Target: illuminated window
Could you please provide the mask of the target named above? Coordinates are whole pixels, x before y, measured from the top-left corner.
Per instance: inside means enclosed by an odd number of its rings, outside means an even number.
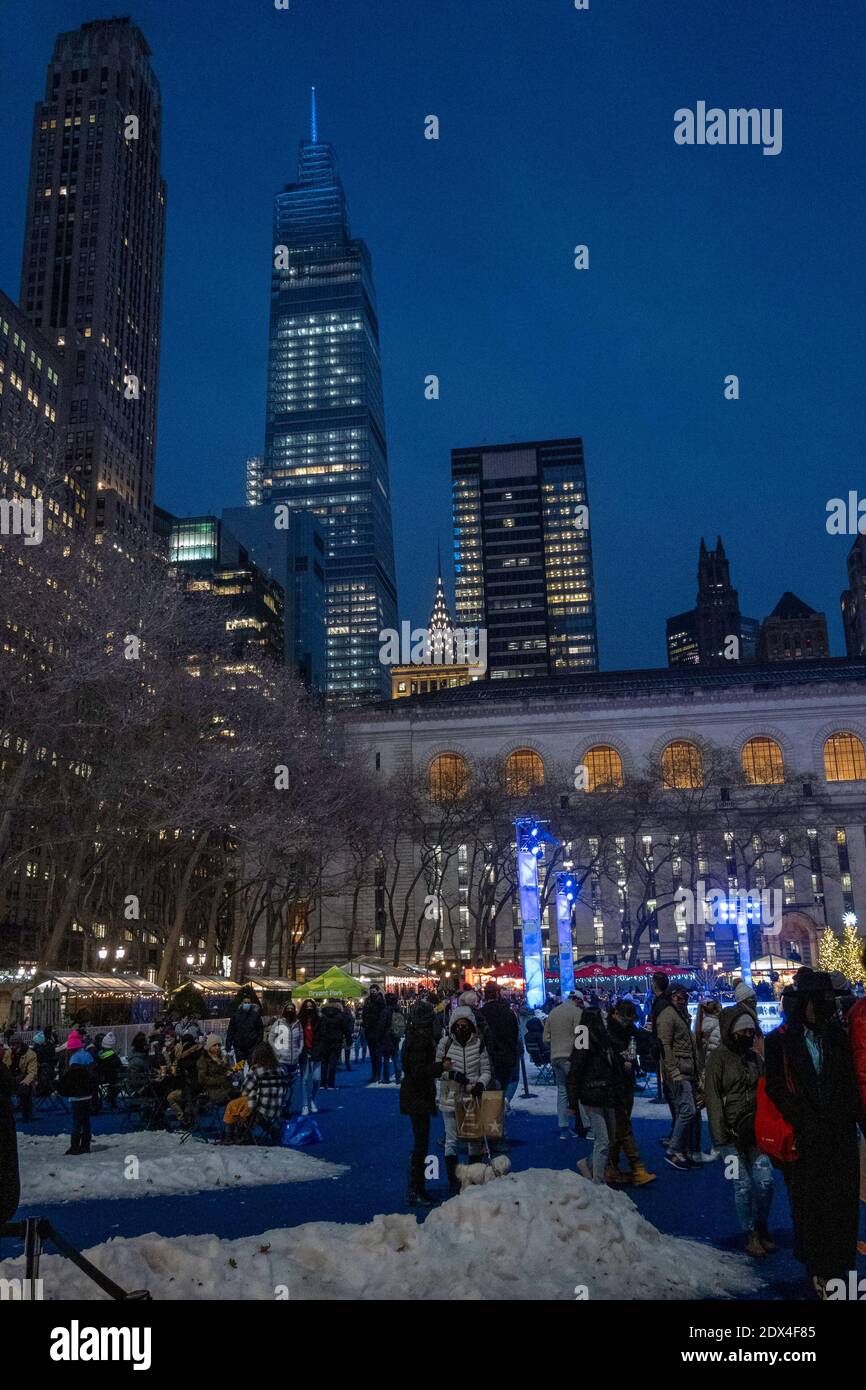
[[[524,796],[544,786],[545,774],[543,759],[532,749],[519,749],[509,755],[505,762],[505,778],[507,795],[515,797]]]
[[[428,794],[432,800],[445,800],[449,798],[465,796],[468,786],[469,774],[465,759],[458,754],[440,754],[431,762],[427,775]]]
[[[699,749],[692,743],[679,739],[667,746],[662,754],[661,765],[663,785],[667,788],[697,788],[703,785],[702,759]]]
[[[754,785],[782,784],[784,780],[784,770],[782,750],[775,740],[763,736],[750,739],[743,748],[741,756],[742,766],[747,782]]]
[[[588,750],[583,760],[584,765],[587,769],[587,791],[592,792],[599,788],[621,788],[623,784],[623,770],[620,756],[615,749],[607,745],[597,745]]]
[[[855,735],[848,733],[837,733],[829,737],[823,746],[825,779],[829,782],[862,780],[866,779],[866,757],[862,740]]]

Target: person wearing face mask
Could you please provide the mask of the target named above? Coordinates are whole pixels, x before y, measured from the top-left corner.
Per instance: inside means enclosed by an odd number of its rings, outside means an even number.
[[[453,1194],[459,1190],[456,1174],[458,1149],[458,1140],[456,1128],[456,1102],[469,1096],[478,1099],[491,1082],[492,1070],[487,1050],[479,1035],[475,1017],[471,1007],[460,1006],[453,1011],[447,1032],[443,1033],[436,1050],[435,1075],[441,1078],[439,1105],[445,1128],[445,1157],[449,1188]],[[469,1157],[482,1153],[482,1141],[469,1141]]]
[[[797,1156],[788,1166],[787,1183],[794,1234],[794,1254],[805,1266],[817,1295],[824,1300],[828,1279],[845,1278],[856,1266],[859,1171],[857,1132],[860,1104],[849,1045],[837,1013],[832,983],[828,974],[816,971],[802,979],[787,1010],[785,1025],[766,1037],[766,1092],[793,1130]]]
[[[721,1012],[720,1043],[709,1055],[704,1074],[707,1113],[713,1145],[722,1153],[727,1171],[732,1173],[735,1208],[746,1242],[746,1253],[761,1258],[777,1249],[769,1234],[768,1221],[774,1186],[773,1168],[769,1157],[758,1150],[755,1138],[758,1081],[764,1070],[763,1061],[755,1049],[756,1027],[751,1011],[746,1007],[739,1005]]]

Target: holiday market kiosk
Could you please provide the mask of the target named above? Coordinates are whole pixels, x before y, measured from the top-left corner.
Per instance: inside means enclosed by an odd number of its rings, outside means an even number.
[[[85,1022],[94,1026],[153,1022],[162,1010],[165,993],[160,987],[139,976],[107,973],[99,974],[71,970],[67,971],[40,971],[20,989],[24,994],[25,1016],[29,1015],[30,1028],[41,1029],[47,1026],[62,1027],[74,1022]]]

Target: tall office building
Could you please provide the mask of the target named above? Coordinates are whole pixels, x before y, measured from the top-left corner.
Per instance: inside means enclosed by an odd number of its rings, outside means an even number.
[[[396,627],[396,599],[389,483],[377,319],[370,255],[364,241],[351,238],[346,201],[333,148],[318,139],[314,97],[311,138],[300,143],[298,179],[276,196],[274,218],[274,268],[272,276],[265,453],[260,498],[265,503],[284,501],[292,508],[309,509],[321,518],[327,534],[327,694],[334,702],[350,702],[388,695],[389,675],[379,660],[380,630]]]
[[[456,609],[458,625],[468,628],[480,626],[486,629],[488,670],[491,679],[598,669],[596,615],[587,494],[582,439],[568,439],[453,450],[452,461]]]
[[[152,523],[166,186],[160,175],[161,101],[158,83],[149,62],[150,50],[140,30],[128,18],[94,21],[58,36],[48,68],[45,95],[35,109],[20,304],[39,329],[64,351],[64,386],[60,432],[60,463],[82,483],[86,495],[89,525],[121,548],[134,548],[149,537]]]
[[[729,564],[720,536],[715,548],[709,551],[702,537],[700,542],[696,607],[668,619],[665,625],[669,667],[683,664],[722,665],[731,660],[749,662],[755,659],[759,625],[757,620],[743,616],[740,611],[738,592],[731,584]],[[738,639],[736,648],[731,642],[732,637]]]
[[[773,611],[761,624],[758,646],[758,659],[763,662],[802,660],[816,660],[830,656],[826,615],[815,610],[791,592],[786,591]]]
[[[847,558],[849,586],[841,595],[841,604],[846,650],[848,657],[861,658],[866,656],[866,536],[858,534],[853,543]]]

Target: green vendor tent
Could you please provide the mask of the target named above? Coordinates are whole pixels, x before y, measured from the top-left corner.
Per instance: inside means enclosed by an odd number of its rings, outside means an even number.
[[[361,998],[367,991],[360,982],[337,967],[332,967],[316,978],[293,990],[293,1000],[309,998],[321,999],[325,998],[356,999]]]

